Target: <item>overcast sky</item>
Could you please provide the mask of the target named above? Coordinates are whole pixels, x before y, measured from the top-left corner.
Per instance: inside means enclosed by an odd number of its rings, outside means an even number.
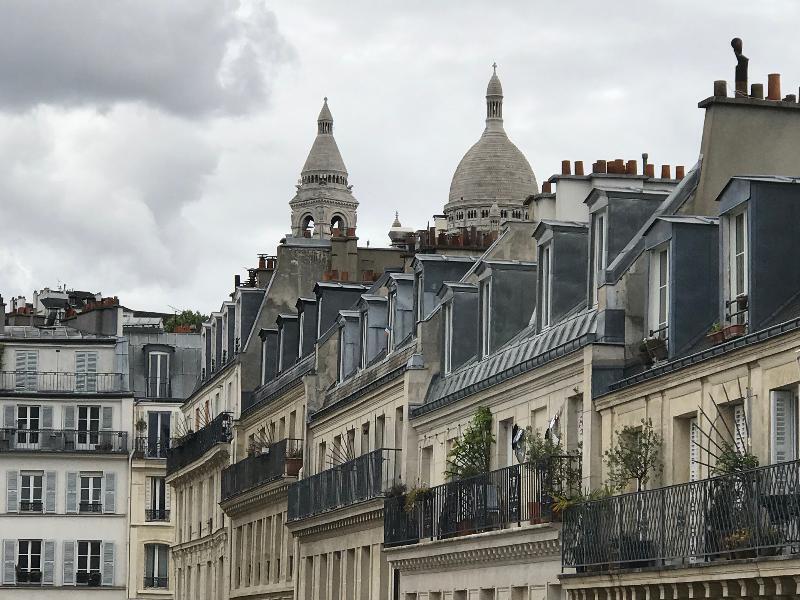
[[[233,275],[254,264],[258,252],[272,252],[289,227],[289,199],[312,141],[323,96],[329,96],[335,134],[358,199],[360,244],[383,245],[396,209],[404,226],[422,227],[445,204],[453,169],[483,129],[485,88],[495,60],[505,92],[505,130],[529,160],[540,183],[559,169],[561,159],[637,158],[648,151],[651,162],[692,165],[698,157],[702,118],[696,102],[710,95],[714,78],[732,81],[735,61],[728,42],[739,35],[750,60],[750,81],[766,82],[766,73],[782,72],[784,93],[798,93],[800,57],[796,47],[800,3],[793,1],[641,1],[605,3],[592,1],[410,1],[284,2],[201,0],[83,0],[79,1],[5,0],[0,4],[0,291],[6,298],[61,284],[117,296],[129,307],[170,311],[172,307],[214,311],[231,291]]]

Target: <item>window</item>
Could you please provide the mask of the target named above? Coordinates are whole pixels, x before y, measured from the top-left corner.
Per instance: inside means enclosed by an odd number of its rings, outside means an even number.
[[[424,301],[424,278],[422,272],[417,272],[415,279],[415,285],[417,301],[416,319],[418,322],[423,320],[425,316]]]
[[[542,256],[541,260],[542,268],[541,293],[541,323],[543,328],[550,326],[551,313],[552,276],[552,265],[551,246],[548,244],[542,247]]]
[[[101,541],[78,541],[77,546],[78,550],[77,555],[77,570],[76,583],[93,586],[100,585],[101,578],[100,565],[100,557]]]
[[[367,312],[362,312],[359,319],[361,343],[360,346],[360,368],[362,369],[366,368],[369,359],[368,356],[368,331]]]
[[[322,333],[322,317],[323,315],[322,310],[322,306],[323,298],[320,294],[317,298],[316,308],[317,312],[317,330],[316,335],[317,341]]]
[[[771,453],[772,464],[776,463],[796,460],[798,456],[798,400],[796,389],[771,390],[771,440],[772,444]]]
[[[41,572],[42,544],[42,540],[18,540],[18,547],[17,571],[16,575],[17,583],[41,583]]]
[[[97,392],[97,371],[98,353],[95,351],[79,351],[75,353],[75,391],[84,392]]]
[[[667,337],[667,332],[669,309],[669,247],[663,247],[650,252],[650,311],[649,318],[650,336],[657,336],[663,338]]]
[[[166,452],[169,447],[171,431],[170,418],[171,420],[171,413],[167,411],[148,411],[147,446],[147,457],[152,458],[166,458]]]
[[[168,559],[169,547],[164,544],[145,544],[145,569],[144,588],[168,588]]]
[[[15,350],[15,390],[21,390],[34,391],[37,389],[38,377],[38,352],[27,350]]]
[[[146,521],[169,521],[169,507],[167,499],[167,489],[164,477],[148,477],[149,491],[149,498],[146,510]]]
[[[304,334],[305,310],[300,312],[298,320],[298,358],[303,358]]]
[[[592,259],[592,303],[597,305],[598,297],[598,290],[601,280],[601,276],[606,267],[607,255],[607,231],[606,216],[604,212],[599,212],[594,215]]]
[[[284,343],[285,331],[283,326],[279,327],[278,340],[278,367],[277,369],[279,373],[283,371],[284,365],[283,357],[284,353]]]
[[[396,292],[391,292],[388,297],[388,321],[387,352],[388,354],[394,349],[395,343],[395,338],[394,338],[396,302]]]
[[[39,441],[40,417],[40,406],[22,405],[17,407],[17,449],[37,449]]]
[[[99,513],[102,509],[101,501],[102,481],[102,475],[98,474],[87,474],[81,473],[80,478],[80,512],[89,513]]]
[[[444,356],[444,374],[446,375],[450,374],[452,367],[452,303],[449,302],[443,305],[444,329],[444,346],[443,350]]]
[[[42,488],[43,476],[41,472],[37,473],[23,472],[20,477],[20,491],[19,508],[20,512],[42,512]]]
[[[508,211],[504,209],[500,211],[500,215],[503,219],[507,218],[508,212]]]
[[[489,216],[489,212],[488,209],[481,209],[480,215],[481,213],[481,218],[486,218]]]
[[[99,443],[100,406],[78,406],[78,426],[77,443],[84,449],[91,448]]]
[[[481,311],[481,356],[485,357],[489,355],[490,351],[491,319],[491,279],[488,279],[482,283],[480,289],[481,297],[480,301]]]
[[[747,219],[745,210],[731,216],[728,219],[729,226],[728,231],[729,288],[731,300],[748,293],[748,274],[747,253],[748,249],[747,236]],[[745,313],[735,315],[736,322],[743,323],[745,319]]]
[[[150,352],[148,360],[148,371],[147,394],[149,398],[165,398],[170,397],[169,353],[164,352]]]
[[[339,355],[338,368],[338,380],[339,382],[343,381],[346,375],[345,372],[345,342],[346,340],[344,327],[340,327],[339,332],[339,347],[338,351]]]

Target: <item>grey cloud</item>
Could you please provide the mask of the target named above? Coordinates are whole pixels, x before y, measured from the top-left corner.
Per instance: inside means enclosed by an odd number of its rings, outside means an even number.
[[[209,0],[119,0],[78,0],[53,2],[45,0],[13,0],[3,3],[0,23],[0,107],[23,111],[36,104],[79,106],[130,101],[140,101],[183,116],[216,113],[239,114],[261,106],[269,99],[277,67],[293,58],[295,52],[280,32],[275,15],[259,1]]]

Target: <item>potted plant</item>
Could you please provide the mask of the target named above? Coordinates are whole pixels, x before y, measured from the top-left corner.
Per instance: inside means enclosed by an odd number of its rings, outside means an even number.
[[[748,294],[739,294],[735,299],[736,306],[738,311],[744,311],[748,309]]]
[[[654,335],[643,339],[642,344],[643,350],[652,361],[660,361],[668,358],[668,350],[666,342],[666,339],[658,335]]]
[[[716,322],[712,324],[706,337],[712,345],[717,345],[725,341],[725,335],[719,322]]]
[[[422,483],[422,485],[413,487],[407,492],[405,496],[404,509],[406,513],[410,513],[413,511],[414,507],[417,502],[424,502],[433,496],[432,489]]]
[[[286,475],[295,477],[298,476],[300,470],[303,464],[303,451],[301,447],[297,447],[286,451],[285,465]]]
[[[136,431],[140,434],[144,432],[147,428],[147,423],[143,418],[139,418],[135,423],[135,427]]]
[[[407,492],[407,488],[406,484],[401,481],[392,484],[385,492],[385,496],[389,498],[394,498],[401,509],[404,510],[405,501],[405,497]]]
[[[731,323],[724,328],[723,332],[725,340],[729,340],[737,338],[743,336],[746,332],[746,325],[743,323]]]
[[[526,447],[526,462],[530,464],[530,468],[545,472],[549,471],[555,456],[563,455],[563,449],[560,442],[554,442],[552,436],[542,436],[541,432],[528,427],[526,431],[525,441]],[[552,513],[551,508],[553,498],[550,490],[542,490],[541,500],[533,500],[528,502],[529,523],[538,524],[544,521],[549,521]]]

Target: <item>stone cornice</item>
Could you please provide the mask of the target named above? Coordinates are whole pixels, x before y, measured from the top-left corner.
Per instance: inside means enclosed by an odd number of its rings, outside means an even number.
[[[326,512],[298,521],[286,523],[287,527],[295,537],[304,537],[319,533],[333,531],[379,520],[381,528],[383,527],[383,497],[363,503]]]
[[[202,456],[200,460],[194,461],[173,474],[167,476],[166,481],[167,483],[177,487],[194,478],[203,475],[213,472],[228,465],[230,454],[230,442],[221,442],[216,444]]]
[[[283,479],[267,482],[243,493],[237,495],[227,500],[220,502],[220,506],[227,515],[233,518],[256,509],[263,508],[265,504],[269,504],[281,501],[286,502],[288,486],[297,479],[293,477],[284,477]]]
[[[212,550],[216,548],[223,547],[227,542],[228,535],[226,528],[220,528],[210,535],[194,540],[171,546],[171,550],[175,558],[180,559],[195,552],[206,550]]]

